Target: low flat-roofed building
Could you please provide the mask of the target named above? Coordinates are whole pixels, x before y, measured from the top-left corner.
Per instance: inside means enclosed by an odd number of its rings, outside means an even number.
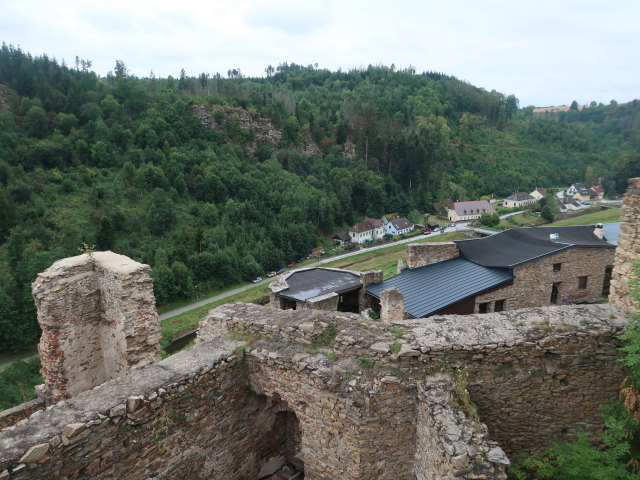
[[[357,312],[369,306],[364,304],[364,293],[363,286],[369,282],[378,282],[382,280],[382,271],[366,272],[355,272],[341,269],[321,268],[309,268],[292,271],[284,275],[269,285],[271,306],[280,309],[310,309],[333,310],[349,312]]]

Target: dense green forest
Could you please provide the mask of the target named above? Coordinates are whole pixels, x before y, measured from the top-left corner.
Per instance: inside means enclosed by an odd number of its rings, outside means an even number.
[[[76,254],[83,243],[127,255],[152,266],[158,304],[253,278],[306,254],[333,233],[365,217],[386,213],[437,212],[450,200],[472,199],[485,194],[507,195],[513,191],[601,180],[609,191],[623,191],[628,177],[640,174],[640,103],[614,104],[534,118],[531,108],[520,109],[516,96],[483,90],[444,74],[378,66],[344,72],[286,63],[265,68],[265,78],[246,78],[235,68],[223,75],[188,77],[183,70],[176,78],[134,77],[120,60],[105,78],[90,71],[91,62],[79,58],[71,68],[47,56],[35,57],[4,43],[0,51],[0,351],[17,351],[34,344],[39,334],[29,287],[37,274],[57,259]],[[270,124],[278,141],[265,142],[229,112],[244,112],[249,118]]]

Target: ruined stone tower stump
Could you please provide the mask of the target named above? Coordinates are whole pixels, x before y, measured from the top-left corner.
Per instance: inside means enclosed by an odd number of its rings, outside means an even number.
[[[633,275],[633,266],[640,258],[640,178],[629,179],[629,187],[624,198],[621,216],[621,229],[618,241],[611,283],[611,292],[609,298],[610,303],[627,312],[633,311],[632,300],[629,294],[629,282]]]
[[[38,319],[42,332],[39,348],[46,395],[56,400],[69,397],[127,373],[131,368],[144,366],[160,360],[160,331],[149,267],[122,255],[107,251],[67,258],[56,262],[38,276],[31,289],[38,312]]]

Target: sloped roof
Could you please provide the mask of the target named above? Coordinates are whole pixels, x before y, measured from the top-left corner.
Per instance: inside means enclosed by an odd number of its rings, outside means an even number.
[[[389,222],[398,230],[403,230],[409,228],[410,228],[414,225],[405,218],[397,218]]]
[[[349,232],[343,232],[335,235],[331,238],[340,240],[344,242],[348,242],[352,239],[351,238],[348,233]]]
[[[455,242],[464,257],[474,262],[487,267],[511,268],[534,259],[573,247],[610,248],[615,248],[615,246],[597,237],[593,233],[595,226],[532,227],[515,228],[483,238],[468,240],[460,240]],[[551,239],[550,234],[557,234],[557,239]]]
[[[456,303],[513,279],[513,273],[507,269],[488,268],[458,257],[437,263],[413,269],[405,269],[396,276],[378,283],[370,284],[365,287],[368,293],[378,298],[384,290],[395,287],[404,295],[404,310],[415,318],[425,317]]]
[[[450,206],[450,209],[455,210],[456,214],[459,216],[481,213],[495,213],[495,209],[488,201],[484,200],[475,201],[455,202]]]
[[[539,187],[535,189],[541,194],[541,195],[546,196],[548,192],[548,189]]]
[[[299,301],[305,301],[312,298],[331,293],[340,293],[360,287],[361,283],[359,275],[349,271],[321,268],[309,268],[311,269],[298,270],[291,273],[284,280],[289,287],[281,290],[276,293],[277,296],[288,298]]]
[[[597,185],[590,188],[595,192],[599,194],[602,193],[604,193],[604,188],[601,186],[603,185]]]
[[[513,194],[508,197],[504,198],[506,199],[504,200],[517,201],[536,200],[530,194],[522,192],[514,192]]]
[[[574,184],[572,185],[576,190],[578,194],[585,196],[597,196],[596,192],[590,188],[589,188],[582,184]]]
[[[375,228],[378,228],[382,226],[382,221],[378,219],[366,218],[364,220],[358,223],[349,229],[350,232],[360,233],[372,230]]]

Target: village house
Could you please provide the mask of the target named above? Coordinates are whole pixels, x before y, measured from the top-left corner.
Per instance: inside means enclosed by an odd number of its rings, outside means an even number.
[[[541,200],[543,198],[547,196],[548,191],[546,188],[542,188],[538,187],[533,191],[528,195],[530,195],[537,201]]]
[[[447,210],[448,220],[453,222],[473,220],[480,218],[482,214],[487,213],[491,214],[495,213],[495,209],[487,200],[479,200],[475,201],[453,202]]]
[[[348,231],[352,243],[359,244],[370,242],[383,238],[384,234],[384,229],[383,222],[378,219],[367,218],[366,218],[352,227]]]
[[[577,200],[582,201],[586,201],[598,199],[598,194],[593,189],[589,188],[582,184],[577,183],[571,185],[567,190],[567,195]],[[604,195],[604,190],[602,190],[602,191]]]
[[[536,202],[536,200],[533,196],[523,192],[515,192],[508,197],[504,198],[503,206],[507,208],[520,208],[525,207]]]
[[[384,229],[386,234],[394,235],[395,236],[409,233],[414,230],[414,224],[410,222],[405,218],[401,218],[396,214],[392,214],[381,217],[381,221],[383,222]]]
[[[615,238],[604,239],[604,229],[600,226],[589,226],[516,228],[484,238],[444,243],[411,244],[407,246],[407,268],[392,278],[366,286],[366,292],[379,302],[385,290],[396,289],[402,294],[405,318],[421,318],[433,315],[483,313],[555,304],[591,301],[608,295],[616,242]],[[384,310],[384,304],[373,307]]]
[[[602,185],[596,185],[590,188],[596,193],[597,197],[598,200],[602,200],[604,197],[605,191]]]

